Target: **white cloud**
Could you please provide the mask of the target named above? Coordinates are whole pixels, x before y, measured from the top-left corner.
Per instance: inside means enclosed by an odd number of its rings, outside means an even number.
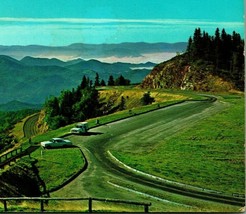
[[[244,24],[240,22],[219,22],[211,20],[192,20],[170,19],[95,19],[73,18],[22,18],[0,17],[0,45],[22,44],[26,45],[30,44],[57,45],[66,45],[77,42],[90,43],[109,43],[132,42],[182,42],[187,41],[189,37],[193,34],[195,28],[199,27],[211,34],[215,33],[215,28],[219,27],[220,29],[225,28],[227,32],[231,33],[234,30],[244,35]]]
[[[162,24],[175,25],[215,25],[238,26],[242,26],[245,24],[242,22],[221,22],[210,20],[206,20],[184,19],[96,19],[74,18],[20,18],[4,17],[0,17],[0,22],[7,22],[10,24],[11,22],[28,23],[68,23],[73,24],[71,23],[80,24],[93,24],[114,23],[118,24],[122,23],[126,23],[131,24],[131,23],[152,24],[159,24],[164,25]]]

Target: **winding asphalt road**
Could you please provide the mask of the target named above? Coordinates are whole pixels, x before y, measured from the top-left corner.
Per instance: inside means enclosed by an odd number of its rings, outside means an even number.
[[[51,194],[52,196],[69,197],[92,197],[117,198],[131,200],[142,200],[148,198],[155,198],[160,201],[169,198],[167,192],[180,195],[223,203],[237,205],[242,205],[244,201],[208,192],[203,192],[191,187],[188,192],[183,186],[161,181],[132,171],[121,165],[114,160],[110,154],[110,150],[123,148],[125,150],[134,148],[130,145],[127,149],[128,142],[132,143],[141,150],[146,151],[151,147],[156,145],[161,140],[166,139],[189,127],[195,126],[196,122],[220,111],[226,107],[226,104],[218,101],[213,102],[209,101],[188,101],[186,102],[158,110],[98,127],[90,130],[90,134],[85,136],[73,135],[67,137],[76,145],[82,149],[88,161],[88,166],[87,170],[70,183],[61,189]],[[178,206],[189,206],[189,204],[180,203],[180,201],[171,201],[165,200]]]
[[[36,124],[38,120],[40,114],[38,113],[37,113],[33,115],[28,118],[25,122],[23,128],[24,137],[28,138],[32,138],[31,137],[36,135],[37,133],[38,135],[38,129],[36,128]]]

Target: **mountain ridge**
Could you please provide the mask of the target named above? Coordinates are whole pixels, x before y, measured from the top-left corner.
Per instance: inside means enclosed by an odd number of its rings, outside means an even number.
[[[24,58],[25,56],[29,56],[39,58],[56,58],[61,60],[66,61],[78,58],[87,59],[99,59],[110,60],[114,57],[116,58],[114,62],[118,61],[127,60],[133,58],[135,61],[141,59],[141,62],[152,61],[153,56],[147,56],[150,54],[154,54],[158,56],[163,56],[164,52],[168,56],[172,56],[178,52],[183,52],[187,46],[187,42],[167,43],[162,42],[156,43],[151,43],[140,42],[136,43],[102,44],[94,44],[76,43],[65,46],[53,46],[31,45],[23,46],[19,45],[15,46],[6,46],[0,45],[0,54],[7,55],[19,60]]]
[[[26,109],[41,109],[41,105],[36,105],[28,103],[22,102],[17,100],[13,100],[4,104],[0,104],[0,111],[16,111]]]
[[[106,83],[110,75],[113,75],[115,78],[122,74],[126,78],[131,80],[131,83],[139,83],[150,71],[155,64],[149,62],[142,64],[120,63],[106,63],[95,60],[79,60],[63,62],[59,60],[41,59],[37,59],[30,57],[24,58],[19,61],[8,56],[0,55],[0,74],[1,78],[0,91],[0,104],[15,100],[35,104],[39,104],[44,102],[46,98],[52,95],[56,96],[63,90],[70,90],[78,85],[84,75],[88,77],[94,82],[96,72]],[[150,69],[141,69],[145,65]],[[134,71],[131,67],[135,67]]]

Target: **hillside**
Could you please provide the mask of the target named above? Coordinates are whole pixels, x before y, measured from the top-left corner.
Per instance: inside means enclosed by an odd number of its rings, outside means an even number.
[[[184,54],[175,57],[165,62],[159,64],[154,67],[150,74],[146,76],[141,85],[144,88],[171,88],[185,90],[206,91],[210,91],[214,92],[219,91],[229,91],[233,89],[244,91],[244,60],[243,51],[244,43],[239,34],[233,32],[233,35],[227,34],[223,28],[221,35],[218,28],[216,31],[215,36],[210,36],[205,32],[202,34],[199,28],[195,30],[193,38],[190,38],[187,50]]]
[[[207,91],[228,91],[236,87],[231,81],[227,81],[220,77],[216,75],[212,74],[213,66],[204,62],[199,62],[199,61],[191,63],[187,60],[186,55],[181,55],[183,56],[178,56],[166,62],[164,62],[154,67],[150,74],[146,76],[141,85],[142,88],[151,88],[158,89],[156,88],[179,89],[184,90]]]
[[[71,89],[79,84],[84,75],[94,81],[97,72],[102,80],[103,78],[106,83],[110,75],[117,77],[122,74],[126,78],[131,80],[131,83],[138,83],[142,81],[144,77],[148,74],[155,64],[149,62],[137,64],[125,63],[103,63],[97,60],[91,60],[85,61],[81,59],[78,59],[65,62],[57,59],[50,59],[26,57],[19,61],[8,56],[0,55],[0,74],[1,78],[0,91],[0,104],[9,102],[13,100],[17,100],[28,103],[37,104],[43,103],[47,97],[52,95],[56,96],[63,90]]]

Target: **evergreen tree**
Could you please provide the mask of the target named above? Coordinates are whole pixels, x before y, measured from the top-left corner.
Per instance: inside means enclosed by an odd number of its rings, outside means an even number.
[[[100,77],[99,79],[99,74],[97,72],[96,75],[94,85],[95,87],[100,86],[100,80],[99,82]]]
[[[81,121],[89,118],[94,117],[101,115],[100,108],[99,98],[99,94],[95,87],[92,87],[92,81],[84,76],[81,83],[76,90],[72,89],[72,91],[67,90],[61,92],[60,98],[53,97],[46,101],[45,106],[46,117],[46,121],[48,124],[50,129],[55,129],[73,122]]]
[[[112,75],[110,75],[108,81],[108,86],[114,86],[115,84],[115,83],[114,79]]]
[[[231,35],[226,33],[225,29],[222,29],[221,34],[219,28],[216,29],[214,36],[209,36],[207,32],[203,31],[202,35],[200,28],[194,30],[193,40],[190,36],[188,43],[186,55],[187,55],[190,62],[203,63],[205,67],[209,66],[211,68],[210,72],[234,83],[240,90],[244,90],[244,53],[243,55],[244,47],[244,42],[241,38],[240,34],[235,32]]]
[[[200,28],[196,28],[194,34],[193,39],[193,43],[191,47],[192,51],[192,58],[195,59],[196,59],[200,58],[201,54],[202,44],[201,40],[202,42],[202,37],[201,30]]]
[[[129,79],[125,79],[121,74],[115,81],[115,85],[121,86],[130,85],[130,80]]]
[[[106,86],[106,84],[104,80],[102,79],[100,83],[101,86]]]
[[[88,85],[88,80],[85,75],[84,75],[81,82],[79,89],[82,90],[80,89],[85,89]]]
[[[73,96],[71,92],[72,91],[66,90],[68,91],[62,91],[60,98],[60,104],[61,114],[67,121],[67,123],[71,122],[72,114],[72,105],[74,104],[73,101]]]
[[[53,117],[59,115],[60,113],[59,101],[57,97],[51,97],[50,99],[45,102],[45,110],[46,114],[50,117]]]

